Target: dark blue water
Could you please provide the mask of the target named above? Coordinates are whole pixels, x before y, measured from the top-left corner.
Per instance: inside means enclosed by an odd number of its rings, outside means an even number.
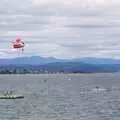
[[[25,99],[7,100],[0,100],[0,120],[120,120],[120,76],[117,72],[116,74],[68,74],[70,75],[64,74],[42,75],[1,75],[0,78],[0,91],[1,95],[4,91],[10,90],[13,90],[15,94],[25,95]]]

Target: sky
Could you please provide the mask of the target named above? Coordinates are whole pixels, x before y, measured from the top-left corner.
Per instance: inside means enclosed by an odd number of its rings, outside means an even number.
[[[16,36],[21,36],[25,43],[25,50],[22,56],[31,56],[35,55],[43,57],[54,57],[63,59],[70,58],[68,59],[75,58],[91,57],[104,58],[113,58],[120,59],[120,0],[1,0],[0,3],[0,45],[1,43],[0,50],[0,58],[9,58],[18,57],[19,55],[18,51],[12,49],[11,45],[11,41],[15,40]]]

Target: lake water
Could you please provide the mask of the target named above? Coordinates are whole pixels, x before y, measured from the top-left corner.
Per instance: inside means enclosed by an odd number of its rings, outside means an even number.
[[[14,93],[17,94],[24,95],[25,99],[7,100],[0,100],[0,120],[120,120],[120,74],[116,73],[117,74],[67,74],[55,74],[47,75],[49,74],[43,75],[0,75],[0,92],[1,94],[6,91],[9,90],[14,90]]]

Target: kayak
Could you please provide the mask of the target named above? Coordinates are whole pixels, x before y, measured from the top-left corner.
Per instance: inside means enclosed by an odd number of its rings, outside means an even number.
[[[25,97],[21,95],[0,95],[0,99],[21,99]]]

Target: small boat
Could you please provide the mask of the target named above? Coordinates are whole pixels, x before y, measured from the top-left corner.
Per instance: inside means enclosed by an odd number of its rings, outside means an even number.
[[[21,95],[14,95],[12,91],[8,91],[2,95],[0,95],[0,99],[21,99],[25,97]]]
[[[19,95],[0,95],[0,99],[23,99],[24,97],[25,96]]]
[[[104,88],[100,88],[99,86],[97,86],[93,89],[92,90],[92,91],[97,92],[104,92],[108,90]]]

